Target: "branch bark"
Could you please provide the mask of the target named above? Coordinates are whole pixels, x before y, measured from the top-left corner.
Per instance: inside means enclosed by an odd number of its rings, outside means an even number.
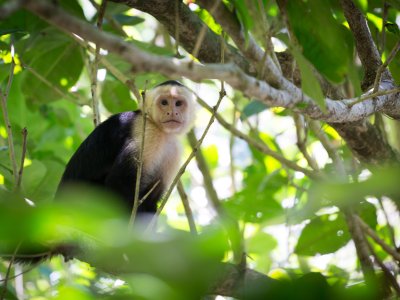
[[[58,7],[48,2],[27,0],[24,7],[68,33],[72,32],[79,35],[120,56],[133,65],[133,70],[137,72],[158,72],[168,76],[185,76],[195,81],[199,81],[205,78],[223,79],[233,87],[245,93],[248,97],[260,99],[270,106],[278,106],[290,108],[308,115],[312,118],[334,123],[343,123],[359,121],[376,112],[381,112],[400,115],[400,103],[398,99],[400,92],[389,95],[384,95],[358,103],[350,107],[349,103],[353,103],[356,99],[351,99],[336,101],[326,98],[327,112],[323,113],[317,105],[307,96],[295,87],[289,91],[276,89],[265,82],[245,74],[240,68],[232,64],[216,64],[202,65],[148,54],[112,35],[99,31],[80,20],[67,14]],[[367,132],[370,137],[375,137],[375,140],[380,140],[375,131],[368,132],[372,128],[361,122],[353,124],[348,133],[347,126],[339,126],[339,131],[350,145],[362,144],[362,149],[368,148],[367,140],[355,140],[360,135],[354,134],[354,128],[358,132]],[[364,157],[363,153],[357,153],[357,147],[352,150],[359,156],[362,161],[373,161],[382,158],[388,159],[394,156],[376,156],[373,152],[369,152],[373,157]],[[392,89],[394,84],[390,81],[383,81],[381,85],[382,90]],[[300,103],[305,104],[305,108],[296,107]],[[379,146],[381,154],[386,150]],[[290,84],[285,81],[285,85]]]
[[[372,38],[366,19],[362,13],[351,0],[341,0],[340,3],[343,9],[346,18],[353,33],[355,41],[357,52],[365,71],[364,79],[362,85],[363,90],[364,90],[373,84],[375,79],[376,73],[382,63],[379,52]],[[385,70],[382,75],[382,79],[391,79],[391,76],[388,70]]]
[[[111,0],[111,2],[120,3],[147,13],[151,15],[164,25],[173,38],[175,35],[176,22],[175,13],[175,1],[165,0]],[[188,52],[192,53],[196,42],[204,24],[197,15],[192,12],[182,1],[178,1],[180,18],[179,23],[179,44],[185,48]],[[218,61],[221,52],[220,37],[207,27],[204,38],[198,53],[197,58],[204,63],[212,63]],[[227,61],[233,62],[246,72],[255,73],[255,69],[250,67],[247,61],[234,47],[227,45],[225,57]]]

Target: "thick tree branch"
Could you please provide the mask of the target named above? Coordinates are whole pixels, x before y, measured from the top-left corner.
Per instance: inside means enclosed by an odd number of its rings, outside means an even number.
[[[389,104],[391,111],[398,111],[400,116],[400,104],[395,101],[400,93],[376,97],[374,100],[366,100],[351,107],[347,104],[354,102],[355,98],[341,101],[326,100],[327,106],[327,113],[323,113],[310,97],[303,94],[292,94],[285,90],[277,90],[263,81],[258,80],[246,74],[239,68],[231,64],[218,64],[200,65],[169,58],[156,56],[142,51],[135,47],[110,34],[101,32],[84,22],[72,16],[67,14],[58,7],[48,2],[30,0],[26,2],[25,7],[66,32],[72,32],[99,45],[104,48],[119,55],[133,65],[133,70],[137,72],[158,72],[168,76],[185,76],[195,81],[199,81],[205,78],[210,78],[224,80],[233,87],[244,92],[247,96],[259,99],[271,106],[293,108],[306,114],[313,118],[331,122],[347,122],[360,120],[378,111],[385,111]],[[381,89],[388,89],[393,87],[391,83],[382,83]],[[295,108],[298,103],[306,104],[306,108]]]
[[[120,3],[147,13],[151,15],[164,25],[173,38],[175,35],[176,22],[175,15],[175,1],[165,0],[110,0],[113,2]],[[196,42],[204,24],[197,15],[192,12],[182,1],[178,1],[180,18],[179,23],[179,42],[188,52],[192,53]],[[202,63],[212,63],[218,61],[220,56],[221,48],[219,40],[219,36],[207,27],[204,38],[199,49],[197,57]],[[226,60],[233,62],[246,72],[255,73],[255,69],[250,67],[246,59],[232,46],[226,47]]]
[[[262,68],[266,70],[265,74],[266,80],[274,86],[286,87],[286,89],[295,88],[295,86],[289,82],[282,76],[280,70],[269,56],[265,56],[265,53],[250,34],[246,41],[246,35],[239,22],[235,16],[230,12],[222,1],[215,9],[214,5],[215,1],[207,0],[198,0],[197,3],[210,12],[213,16],[221,25],[227,33],[233,40],[238,48],[252,64],[255,68],[260,64],[264,64]]]
[[[379,130],[369,122],[364,120],[352,123],[335,123],[330,125],[335,128],[340,135],[345,139],[348,145],[361,161],[370,164],[376,164],[384,162],[391,162],[398,159],[398,154],[394,151],[383,137]]]
[[[158,72],[168,76],[185,76],[195,81],[199,81],[205,78],[223,79],[233,87],[244,92],[247,96],[260,99],[270,106],[278,106],[292,108],[308,115],[312,118],[335,123],[341,123],[359,121],[376,112],[382,112],[400,115],[399,93],[380,96],[349,107],[349,103],[355,102],[355,98],[341,101],[326,100],[327,112],[323,113],[317,105],[307,96],[297,90],[293,90],[293,94],[286,90],[277,90],[263,81],[258,80],[246,74],[239,68],[234,65],[221,65],[215,64],[203,65],[152,55],[142,51],[114,36],[97,30],[81,20],[67,14],[58,7],[48,2],[27,0],[25,6],[31,11],[70,34],[72,32],[99,45],[104,48],[119,55],[133,65],[136,72]],[[349,133],[345,124],[338,130],[350,144],[366,143],[366,140],[357,140],[358,135],[353,133],[353,129],[364,132],[369,130],[370,126],[353,127]],[[381,90],[393,89],[393,85],[391,81],[382,81]],[[364,156],[357,153],[357,149],[353,149],[364,162],[372,159]],[[295,108],[300,102],[306,108]],[[377,160],[382,157],[373,155],[372,160]],[[373,138],[376,132],[367,132]]]
[[[373,84],[377,71],[382,63],[378,50],[372,38],[366,19],[362,13],[355,5],[352,0],[341,0],[340,2],[346,18],[353,33],[355,41],[357,52],[365,71],[365,76],[361,87],[365,90]],[[391,76],[388,70],[385,70],[382,75],[382,79],[391,79]]]

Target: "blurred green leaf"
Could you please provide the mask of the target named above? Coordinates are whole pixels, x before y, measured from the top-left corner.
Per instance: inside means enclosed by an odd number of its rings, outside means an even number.
[[[386,29],[390,32],[400,37],[400,30],[398,25],[394,23],[389,23],[389,22],[385,24]]]
[[[222,31],[222,27],[217,23],[216,23],[214,19],[207,10],[198,8],[200,9],[195,11],[196,13],[203,22],[212,30],[216,33],[220,35]]]
[[[350,237],[344,217],[340,214],[335,215],[323,215],[312,220],[303,230],[298,240],[295,250],[295,254],[302,255],[313,256],[319,254],[324,254],[333,253],[345,245],[350,241]]]
[[[302,47],[305,58],[313,64],[315,68],[330,80],[334,82],[339,83],[343,81],[348,71],[349,64],[352,58],[353,46],[346,37],[349,33],[343,26],[337,23],[330,9],[329,3],[317,0],[310,0],[306,2],[301,0],[292,0],[287,2],[287,9],[289,20],[298,41]],[[305,80],[304,75],[301,80]]]
[[[143,23],[145,20],[143,18],[136,16],[132,16],[120,13],[121,14],[118,14],[114,15],[115,20],[121,25],[127,25],[134,26],[138,24]]]
[[[78,45],[69,37],[54,29],[50,29],[42,32],[42,34],[36,38],[30,48],[30,51],[26,53],[23,58],[25,63],[35,72],[39,74],[39,77],[28,71],[24,71],[23,81],[21,85],[23,92],[29,101],[33,103],[47,103],[61,98],[62,96],[52,87],[54,86],[59,90],[68,93],[68,89],[74,85],[80,76],[83,66],[83,59]],[[51,84],[49,86],[46,81]]]
[[[217,146],[214,144],[202,148],[203,153],[206,158],[209,165],[212,169],[216,168],[218,165],[219,155]]]
[[[276,240],[272,235],[262,232],[257,232],[254,236],[250,237],[247,242],[247,248],[249,253],[255,253],[259,254],[264,255],[272,251],[278,245]]]
[[[240,115],[240,118],[242,121],[247,119],[248,118],[265,110],[268,109],[268,106],[262,102],[257,100],[253,100],[245,106]]]
[[[295,58],[300,70],[301,74],[301,83],[303,91],[316,102],[323,112],[327,111],[326,110],[325,98],[323,94],[322,89],[318,80],[310,64],[301,53],[293,49],[292,52]]]
[[[122,112],[135,110],[138,108],[138,104],[131,98],[129,90],[127,86],[123,84],[119,81],[112,78],[108,78],[103,85],[101,96],[102,101],[107,110],[113,114]]]
[[[235,12],[237,16],[244,28],[244,31],[246,38],[247,41],[248,39],[249,32],[254,25],[254,21],[251,17],[249,13],[248,7],[246,1],[247,0],[229,0],[229,2],[233,5],[234,9]]]

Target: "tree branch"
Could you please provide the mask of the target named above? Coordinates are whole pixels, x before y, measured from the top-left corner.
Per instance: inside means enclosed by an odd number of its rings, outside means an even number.
[[[133,65],[133,70],[137,72],[158,72],[168,76],[185,76],[195,81],[199,81],[205,78],[224,80],[233,87],[244,92],[247,96],[261,100],[270,106],[293,108],[306,114],[313,118],[333,122],[346,122],[359,120],[378,111],[385,111],[389,103],[391,112],[397,112],[400,116],[400,104],[396,100],[399,93],[380,96],[373,100],[366,100],[349,108],[348,104],[356,100],[352,99],[340,101],[326,100],[327,108],[327,113],[323,113],[311,98],[301,93],[292,94],[285,90],[277,90],[263,81],[258,80],[246,74],[233,64],[217,64],[201,65],[148,54],[110,34],[98,31],[79,19],[67,14],[58,7],[48,2],[27,0],[25,7],[36,14],[68,33],[72,32],[94,42],[106,49],[119,55]],[[392,84],[387,82],[381,87],[387,89],[392,88]],[[295,108],[300,103],[305,104],[306,108]]]
[[[171,36],[175,38],[175,29],[177,25],[175,17],[175,1],[165,0],[111,0],[112,2],[124,4],[128,6],[150,14],[160,22],[168,31]],[[191,11],[182,1],[178,1],[180,18],[179,23],[179,42],[188,52],[192,53],[197,39],[203,27],[203,23],[198,16]],[[219,36],[207,27],[206,28],[205,36],[199,50],[197,58],[204,63],[212,63],[218,61],[220,56],[221,48],[219,40]],[[226,51],[226,60],[233,62],[246,72],[255,74],[255,69],[250,67],[248,61],[233,47],[227,44]]]
[[[377,71],[382,64],[378,50],[374,42],[366,20],[362,13],[351,0],[341,0],[340,3],[343,9],[346,18],[353,33],[357,52],[364,68],[365,74],[362,86],[363,90],[365,90],[374,83]],[[382,78],[391,80],[391,76],[388,70],[384,70]]]

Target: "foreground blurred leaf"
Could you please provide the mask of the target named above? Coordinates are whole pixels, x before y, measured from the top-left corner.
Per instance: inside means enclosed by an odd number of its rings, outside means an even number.
[[[315,210],[321,207],[335,205],[341,207],[352,206],[350,205],[358,204],[368,196],[373,196],[377,197],[386,196],[391,197],[395,202],[399,202],[400,191],[398,185],[398,178],[400,178],[400,169],[397,165],[390,167],[376,169],[372,168],[372,175],[367,179],[361,182],[345,183],[338,183],[333,181],[316,183],[315,184],[311,192],[308,210]]]
[[[112,273],[123,274],[148,274],[172,289],[175,293],[168,299],[195,299],[206,293],[212,281],[216,279],[220,274],[221,261],[227,248],[227,239],[225,234],[215,229],[205,230],[198,236],[194,237],[187,232],[167,231],[160,234],[144,230],[147,222],[142,227],[140,223],[135,224],[135,230],[128,228],[128,212],[122,212],[112,199],[102,192],[89,192],[87,188],[81,189],[75,187],[61,194],[53,204],[44,204],[33,207],[28,206],[20,196],[9,193],[7,199],[1,196],[0,207],[0,255],[10,255],[21,242],[18,255],[41,253],[61,244],[65,245],[76,244],[81,250],[75,255],[79,259],[89,263],[98,269]],[[67,286],[61,299],[66,299],[73,294],[84,298],[88,295]]]

